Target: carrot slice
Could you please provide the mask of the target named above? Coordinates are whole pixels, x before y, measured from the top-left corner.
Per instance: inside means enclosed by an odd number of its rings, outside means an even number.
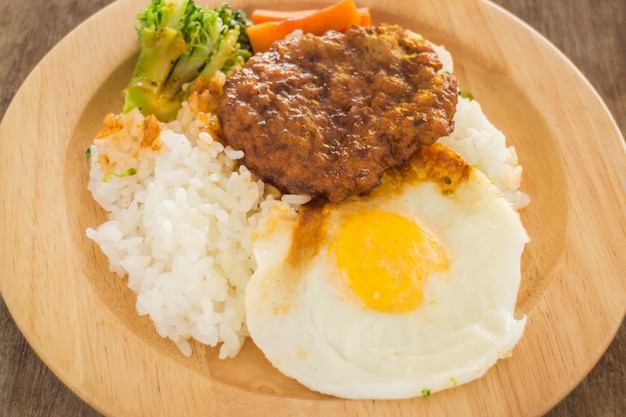
[[[255,24],[259,24],[267,22],[273,22],[302,17],[310,15],[318,11],[318,9],[308,9],[304,10],[288,11],[269,9],[255,9],[250,16],[250,18]],[[369,7],[358,7],[357,10],[360,17],[360,21],[358,24],[361,26],[371,26],[371,13]]]
[[[369,7],[361,7],[357,9],[358,13],[359,13],[360,19],[359,25],[362,26],[366,27],[371,25],[371,15]]]
[[[296,30],[301,30],[306,33],[312,33],[316,35],[321,35],[329,30],[344,31],[351,26],[359,23],[361,19],[353,0],[343,0],[326,8],[317,10],[313,13],[298,17],[293,17],[278,21],[269,21],[251,26],[247,28],[247,34],[254,52],[262,52],[267,50],[274,41],[281,39]]]

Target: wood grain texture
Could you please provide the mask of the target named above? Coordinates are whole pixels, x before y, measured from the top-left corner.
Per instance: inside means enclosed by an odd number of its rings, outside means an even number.
[[[626,5],[621,1],[607,1],[578,0],[546,2],[539,0],[499,0],[495,2],[507,8],[543,33],[579,67],[598,91],[612,112],[623,133],[626,129],[626,56],[626,41],[622,29],[626,23]],[[90,1],[64,0],[45,2],[23,0],[0,5],[0,25],[3,29],[0,39],[0,56],[6,57],[0,62],[0,116],[4,114],[9,103],[26,77],[45,54],[65,35],[87,17],[107,4],[107,0]],[[4,304],[0,302],[0,416],[96,416],[100,415],[63,385],[39,359],[14,324]],[[576,389],[547,414],[551,417],[578,416],[620,416],[626,414],[626,328],[623,323],[616,337],[598,364]],[[374,406],[363,405],[358,409],[346,410],[369,416],[381,411]],[[58,82],[56,78],[46,78],[46,74],[36,74],[43,84]],[[0,210],[7,210],[10,206],[3,195]],[[33,110],[45,113],[45,104]],[[614,250],[616,257],[624,257],[616,248],[607,248]],[[25,258],[32,259],[38,248],[32,248],[34,252]],[[78,302],[68,298],[67,303]],[[544,352],[553,355],[559,352]],[[108,51],[95,51],[103,54]]]

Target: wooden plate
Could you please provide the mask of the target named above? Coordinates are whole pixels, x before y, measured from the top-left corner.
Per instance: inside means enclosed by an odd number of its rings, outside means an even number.
[[[532,240],[523,256],[523,277],[517,311],[528,316],[526,331],[512,358],[501,361],[480,380],[424,398],[399,401],[345,401],[315,394],[277,373],[250,343],[236,359],[219,361],[215,350],[194,344],[194,356],[187,358],[154,331],[148,319],[136,315],[134,296],[122,280],[108,272],[106,257],[85,235],[85,229],[101,223],[106,217],[86,190],[87,166],[84,154],[106,113],[121,110],[121,92],[133,68],[137,50],[134,15],[143,8],[147,0],[121,0],[102,10],[65,38],[33,71],[9,107],[0,129],[0,228],[0,289],[8,307],[24,335],[48,366],[74,391],[102,413],[113,416],[355,416],[439,416],[532,416],[544,413],[570,391],[599,359],[617,330],[626,310],[626,259],[621,252],[626,232],[626,153],[623,139],[608,111],[586,80],[561,53],[526,25],[487,1],[388,0],[383,7],[373,0],[360,0],[359,5],[370,5],[375,21],[397,22],[447,46],[453,54],[461,88],[475,95],[489,117],[516,147],[524,170],[523,190],[532,196],[532,204],[521,213]],[[309,8],[325,3],[268,1],[233,1],[233,7]]]

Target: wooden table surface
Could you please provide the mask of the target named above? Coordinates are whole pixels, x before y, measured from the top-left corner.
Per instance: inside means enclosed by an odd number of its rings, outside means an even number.
[[[499,4],[530,24],[563,51],[585,75],[601,96],[614,116],[624,136],[626,136],[626,28],[626,0],[494,0]],[[85,19],[106,5],[112,0],[21,0],[17,1],[1,0],[0,12],[0,119],[4,114],[8,105],[29,73],[45,54],[68,33]],[[3,301],[0,298],[0,417],[91,417],[100,415],[63,385],[41,361],[27,343],[13,321]],[[606,352],[591,372],[567,397],[548,413],[549,417],[620,417],[626,415],[626,321]]]

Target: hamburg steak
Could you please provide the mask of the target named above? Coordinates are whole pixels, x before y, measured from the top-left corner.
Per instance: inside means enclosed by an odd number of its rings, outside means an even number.
[[[322,36],[306,34],[277,42],[266,52],[255,55],[227,80],[218,107],[226,142],[234,148],[244,150],[243,164],[262,179],[273,184],[284,193],[306,193],[315,196],[325,196],[330,202],[338,202],[349,196],[363,194],[377,186],[384,171],[402,164],[422,145],[429,145],[452,132],[457,96],[456,79],[450,74],[440,72],[441,64],[429,43],[413,33],[391,24],[365,28],[353,26],[344,33],[331,31]]]

